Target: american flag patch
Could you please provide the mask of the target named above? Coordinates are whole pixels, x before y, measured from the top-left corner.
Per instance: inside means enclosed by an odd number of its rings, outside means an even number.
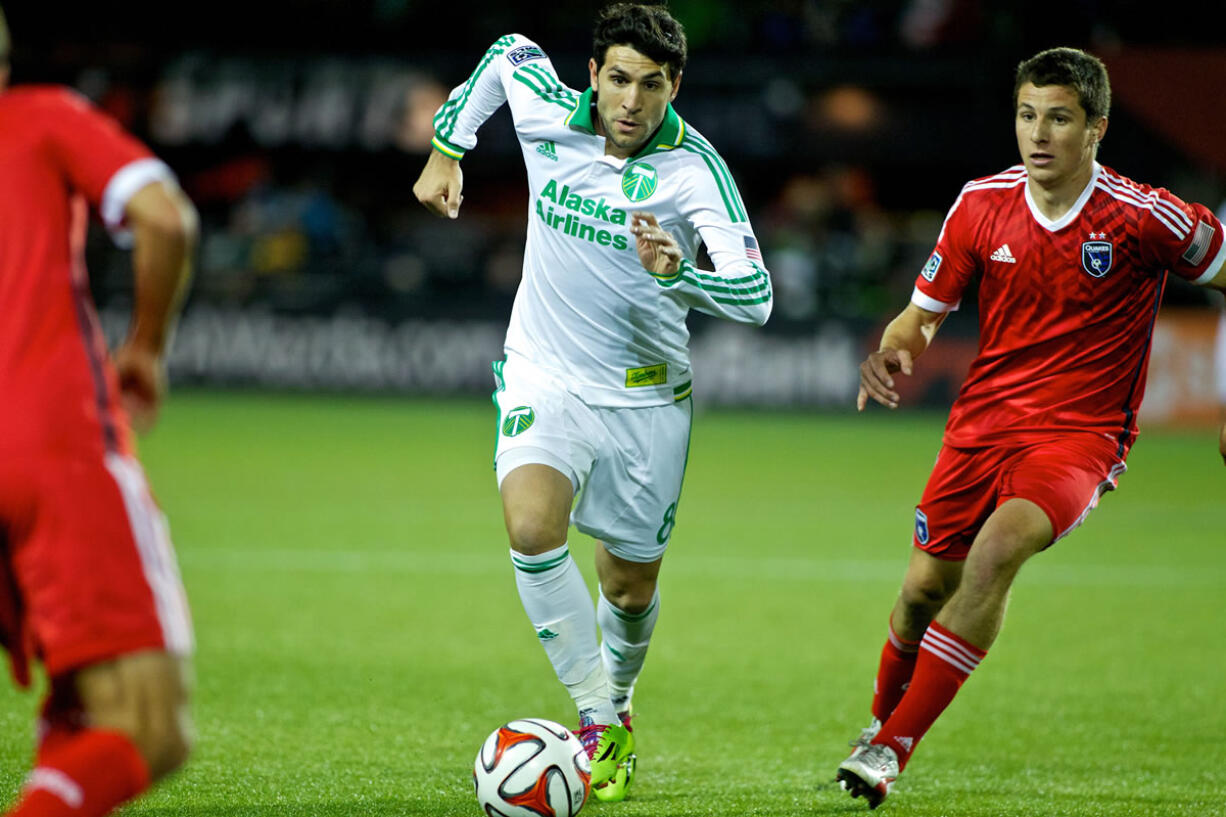
[[[751,236],[744,236],[745,255],[749,260],[762,262],[762,256],[755,238]]]
[[[1204,259],[1210,247],[1215,231],[1213,227],[1201,220],[1197,225],[1192,241],[1182,257],[1185,262],[1194,267],[1199,265]]]

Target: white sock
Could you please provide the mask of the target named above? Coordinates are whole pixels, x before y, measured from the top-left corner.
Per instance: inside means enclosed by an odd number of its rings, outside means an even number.
[[[635,683],[641,671],[659,613],[659,594],[658,587],[647,609],[636,614],[627,613],[615,607],[599,592],[597,606],[597,618],[602,634],[602,645],[601,654],[609,682],[610,695],[615,709],[620,713],[628,710]]]
[[[553,550],[530,556],[511,550],[517,586],[524,609],[561,682],[567,687],[580,713],[580,719],[596,723],[618,723],[617,715],[609,696],[608,681],[601,661],[593,604],[583,577],[565,545]]]

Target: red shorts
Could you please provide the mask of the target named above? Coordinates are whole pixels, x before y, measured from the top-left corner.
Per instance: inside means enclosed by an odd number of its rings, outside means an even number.
[[[1051,520],[1055,542],[1081,524],[1106,490],[1113,490],[1126,467],[1117,454],[1116,442],[1093,434],[1078,434],[1041,442],[967,449],[943,446],[917,509],[913,544],[933,556],[949,560],[965,560],[975,536],[994,510],[1010,498],[1024,498],[1038,505]]]
[[[0,461],[0,637],[8,649],[16,679],[27,683],[26,659],[39,657],[51,676],[134,651],[156,648],[184,656],[192,651],[192,630],[186,601],[164,517],[150,495],[141,466],[131,457],[108,453],[104,459],[33,457]]]

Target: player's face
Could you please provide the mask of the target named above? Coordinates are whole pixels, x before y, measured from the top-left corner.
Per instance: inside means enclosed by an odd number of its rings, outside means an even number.
[[[1033,181],[1046,188],[1053,188],[1088,177],[1091,171],[1097,144],[1105,132],[1107,122],[1105,116],[1092,124],[1087,124],[1087,116],[1074,89],[1061,85],[1036,86],[1026,82],[1019,88],[1015,124],[1019,150],[1028,174]]]
[[[606,153],[625,159],[638,152],[663,121],[668,105],[676,96],[680,82],[680,75],[669,80],[667,67],[657,63],[628,46],[612,46],[607,49],[604,63],[598,70],[594,58],[589,64],[592,87],[597,95],[598,128],[606,138]]]

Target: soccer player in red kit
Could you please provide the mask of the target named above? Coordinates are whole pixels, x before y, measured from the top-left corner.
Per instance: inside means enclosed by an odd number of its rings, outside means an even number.
[[[1022,163],[999,174],[967,183],[948,213],[935,249],[918,277],[910,305],[886,327],[879,349],[862,362],[858,408],[870,399],[896,409],[895,374],[908,374],[948,313],[957,308],[970,278],[979,276],[980,347],[948,419],[941,451],[917,509],[910,563],[891,617],[876,679],[871,721],[836,774],[844,788],[876,808],[924,735],[986,653],[1001,628],[1009,588],[1023,562],[1077,527],[1125,470],[1125,458],[1135,438],[1153,329],[1168,271],[1197,284],[1226,289],[1222,224],[1206,206],[1185,203],[1167,190],[1136,183],[1095,161],[1106,130],[1111,90],[1102,62],[1076,49],[1058,48],[1040,53],[1019,65],[1014,86],[1015,127]]]
[[[184,762],[188,751],[187,687],[192,636],[188,610],[163,516],[153,501],[130,441],[129,419],[141,430],[153,424],[164,389],[163,351],[190,272],[197,216],[166,166],[110,119],[66,88],[33,86],[8,89],[8,30],[0,11],[0,368],[0,635],[16,682],[29,685],[29,660],[41,660],[50,682],[39,725],[34,767],[8,815],[105,815]],[[82,252],[90,204],[121,241],[131,239],[135,287],[132,319],[126,339],[110,360],[90,297]]]

